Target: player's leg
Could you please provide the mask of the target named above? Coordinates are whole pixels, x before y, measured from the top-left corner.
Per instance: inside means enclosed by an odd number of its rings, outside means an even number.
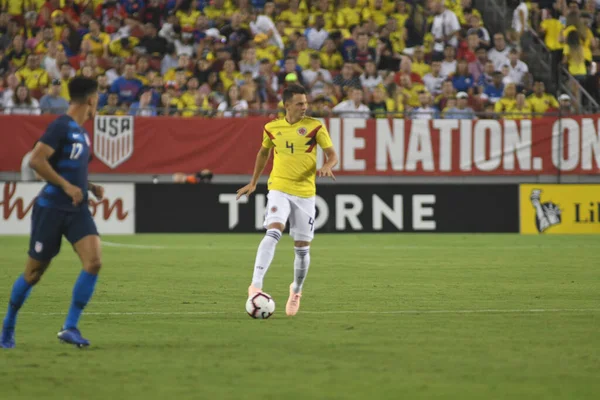
[[[303,285],[307,275],[310,264],[310,244],[314,237],[314,219],[316,212],[314,198],[306,199],[294,197],[292,204],[292,210],[290,214],[290,233],[294,240],[294,249],[295,253],[294,266],[294,280],[290,286],[290,293],[286,307],[286,315],[293,316],[298,312],[300,305],[300,301],[302,294]]]
[[[78,329],[79,320],[84,309],[86,307],[93,295],[99,272],[101,268],[101,248],[100,239],[93,218],[87,208],[78,213],[74,214],[69,221],[66,232],[66,237],[72,244],[82,263],[82,269],[74,286],[73,290],[71,303],[62,331],[57,334],[61,341],[76,345],[80,347],[84,347],[89,345],[89,341],[83,338]]]
[[[265,236],[259,245],[255,261],[252,282],[248,290],[249,296],[262,290],[264,278],[272,262],[277,245],[285,228],[290,211],[290,205],[289,201],[283,193],[276,191],[270,191],[268,197],[267,208],[264,225],[267,230]]]
[[[28,252],[29,256],[26,264],[24,273],[17,278],[12,287],[7,313],[3,321],[3,327],[0,339],[0,347],[11,348],[15,346],[14,335],[18,313],[31,292],[32,288],[40,279],[50,264],[51,260],[60,250],[62,236],[61,231],[62,219],[65,213],[53,209],[40,207],[36,203],[33,208],[32,215],[30,243]]]

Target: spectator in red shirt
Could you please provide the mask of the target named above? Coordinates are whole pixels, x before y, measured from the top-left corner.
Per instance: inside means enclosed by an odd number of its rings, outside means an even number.
[[[350,55],[349,56],[348,61],[356,64],[360,67],[360,71],[356,71],[362,73],[367,62],[371,61],[374,62],[376,61],[376,50],[373,48],[368,46],[369,38],[368,34],[364,32],[359,32],[356,43],[356,47],[350,49],[349,51]]]
[[[43,5],[40,10],[37,21],[36,26],[43,27],[47,25],[51,18],[52,12],[56,10],[60,10],[60,0],[47,0]]]
[[[402,56],[399,71],[394,75],[394,80],[397,85],[400,85],[401,77],[404,74],[409,74],[411,82],[416,83],[423,84],[421,76],[417,73],[412,71],[412,60],[407,56]]]
[[[120,18],[126,18],[127,14],[123,6],[115,0],[104,0],[104,3],[97,6],[94,13],[95,19],[100,21],[102,26],[107,26],[111,18],[115,17]]]
[[[467,37],[466,44],[467,44],[466,48],[461,46],[458,53],[458,59],[466,59],[468,63],[476,62],[477,58],[476,52],[479,47],[480,43],[479,37],[476,32],[471,32]]]

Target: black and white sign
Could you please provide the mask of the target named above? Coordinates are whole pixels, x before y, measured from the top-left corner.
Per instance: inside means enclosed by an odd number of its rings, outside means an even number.
[[[134,147],[134,120],[133,116],[101,116],[99,115],[95,117],[94,126],[94,151],[99,160],[112,169],[114,169],[126,161],[133,155]]]
[[[315,221],[315,229],[320,232],[454,232],[458,233],[499,232],[519,232],[518,185],[320,185],[316,199],[317,215]],[[263,185],[249,198],[235,200],[237,185],[167,185],[136,184],[136,233],[163,232],[253,232],[262,231],[267,199],[267,189]]]

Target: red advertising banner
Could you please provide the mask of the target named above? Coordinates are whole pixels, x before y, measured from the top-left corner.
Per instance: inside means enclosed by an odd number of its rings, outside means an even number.
[[[341,119],[333,118],[324,120],[340,158],[340,164],[336,167],[338,175],[381,175],[444,176],[568,174],[596,174],[600,172],[600,115],[566,118],[544,118],[529,120],[463,120]],[[224,118],[220,119],[99,116],[85,126],[92,137],[94,157],[89,169],[94,173],[130,173],[161,174],[179,172],[191,173],[207,168],[218,174],[252,174],[256,152],[261,144],[263,126],[270,120],[266,118]],[[32,147],[54,116],[0,116],[0,171],[19,171],[23,157]]]

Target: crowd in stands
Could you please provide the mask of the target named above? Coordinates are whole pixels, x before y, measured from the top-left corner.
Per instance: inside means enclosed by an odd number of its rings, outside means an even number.
[[[591,75],[593,57],[600,53],[596,36],[600,34],[600,19],[595,12],[596,2],[553,0],[519,4],[515,9],[511,31],[490,34],[472,0],[294,0],[267,2],[260,0],[57,0],[0,0],[0,108],[6,114],[62,113],[68,108],[68,81],[77,74],[97,79],[100,90],[99,115],[239,117],[265,110],[270,115],[282,111],[281,94],[286,85],[301,84],[309,91],[310,116],[376,117],[397,116],[419,119],[446,118],[529,118],[553,112],[575,113],[576,106],[568,95],[555,96],[546,92],[544,82],[536,80],[529,71],[524,44],[527,32],[539,33],[558,62],[564,62],[572,76],[584,83]]]

